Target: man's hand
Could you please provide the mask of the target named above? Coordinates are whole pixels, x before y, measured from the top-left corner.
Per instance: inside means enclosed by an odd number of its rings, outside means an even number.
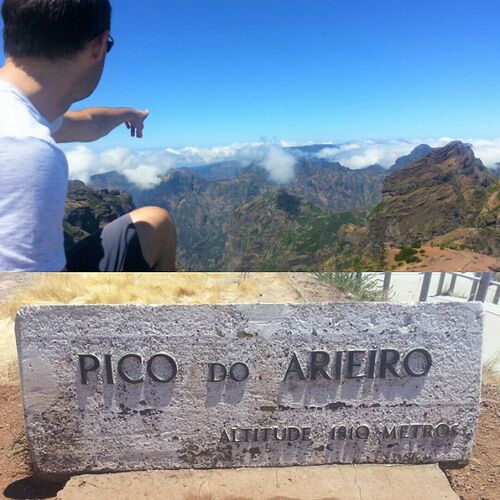
[[[59,130],[53,134],[53,138],[59,143],[78,142],[93,142],[107,135],[113,130],[121,125],[125,124],[130,131],[132,137],[143,138],[144,123],[149,115],[149,110],[142,111],[130,108],[89,108],[80,111],[72,112],[67,112],[64,116],[63,124]]]
[[[149,114],[149,110],[142,111],[136,110],[131,110],[131,117],[126,123],[127,128],[131,131],[131,137],[143,138],[144,122],[148,118]]]

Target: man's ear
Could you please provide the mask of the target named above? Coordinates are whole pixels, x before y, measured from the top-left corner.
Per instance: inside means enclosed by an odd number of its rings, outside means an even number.
[[[108,36],[110,31],[105,31],[90,41],[87,47],[87,52],[91,59],[96,62],[103,60],[106,54]]]

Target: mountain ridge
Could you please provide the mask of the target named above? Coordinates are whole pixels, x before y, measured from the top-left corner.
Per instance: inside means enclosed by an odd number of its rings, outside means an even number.
[[[386,248],[428,241],[451,247],[468,248],[493,255],[500,253],[498,211],[496,179],[475,155],[469,145],[456,141],[440,148],[431,148],[425,144],[418,146],[408,155],[400,157],[390,169],[375,165],[354,171],[338,163],[298,156],[293,181],[285,185],[271,183],[268,171],[258,164],[242,165],[232,161],[216,163],[202,167],[173,169],[167,173],[158,185],[148,190],[140,190],[116,172],[93,177],[94,187],[129,189],[138,206],[158,205],[171,211],[177,223],[179,235],[179,255],[184,269],[198,271],[284,269],[298,270],[323,269],[352,269],[375,270],[384,268]],[[319,246],[310,245],[310,257],[302,253],[300,242],[322,224],[332,233],[327,238],[317,237]],[[300,221],[284,216],[279,204],[279,198],[292,200],[302,216]],[[273,224],[273,216],[280,221],[282,227]],[[335,221],[344,219],[345,224],[337,225]]]

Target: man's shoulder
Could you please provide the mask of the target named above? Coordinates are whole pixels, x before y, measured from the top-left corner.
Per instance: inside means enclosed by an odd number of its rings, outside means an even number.
[[[4,197],[4,204],[15,204],[11,196],[20,196],[27,204],[31,203],[37,206],[44,203],[50,199],[50,203],[65,198],[66,194],[69,170],[65,154],[55,146],[45,141],[35,138],[0,138],[0,200]],[[23,192],[27,189],[31,189],[32,193],[28,196]]]
[[[4,137],[0,136],[0,153],[7,153],[12,152],[21,153],[25,158],[33,154],[41,154],[55,156],[65,156],[62,150],[58,147],[54,141],[48,141],[44,138],[29,136],[6,136]]]
[[[31,166],[28,170],[32,171],[32,168],[39,169],[50,169],[58,165],[67,170],[67,162],[65,154],[54,143],[35,137],[0,137],[0,164],[3,170],[11,171],[9,165],[14,168],[25,168]]]
[[[50,129],[40,121],[40,117],[38,113],[23,100],[17,94],[0,89],[0,138],[38,138],[50,143],[55,143],[51,135]]]

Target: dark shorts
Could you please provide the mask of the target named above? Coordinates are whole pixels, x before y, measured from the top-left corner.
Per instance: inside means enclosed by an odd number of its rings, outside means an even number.
[[[148,272],[152,270],[144,259],[136,229],[129,215],[127,214],[109,224],[105,228],[77,243],[66,252],[68,272]]]

